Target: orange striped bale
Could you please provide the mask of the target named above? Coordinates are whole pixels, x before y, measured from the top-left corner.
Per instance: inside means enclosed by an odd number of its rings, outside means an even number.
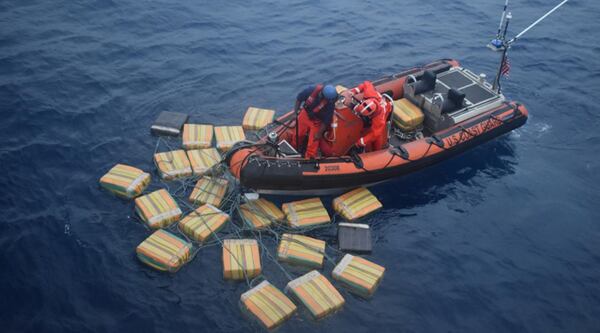
[[[175,272],[190,260],[190,256],[192,245],[169,232],[162,230],[157,230],[136,248],[137,257],[144,263],[158,270],[163,271]]]
[[[179,223],[179,227],[184,234],[196,241],[202,243],[221,230],[229,219],[229,215],[223,212],[217,208],[209,204],[201,206],[183,218]]]
[[[193,124],[185,124],[183,128],[182,143],[182,147],[187,150],[194,149],[203,149],[210,148],[212,144],[213,134],[213,125]]]
[[[178,220],[182,216],[182,211],[169,193],[165,189],[161,189],[135,199],[136,211],[140,217],[150,228],[155,229],[165,227]]]
[[[254,131],[259,130],[263,128],[267,125],[273,122],[275,111],[270,109],[264,109],[253,107],[249,107],[246,112],[243,119],[243,129],[248,130]]]
[[[154,154],[154,161],[161,177],[166,180],[171,180],[179,178],[183,178],[192,176],[192,169],[189,161],[187,155],[184,150],[177,150]]]
[[[139,196],[144,191],[151,181],[151,175],[137,168],[122,164],[117,164],[106,174],[102,176],[99,182],[102,187],[122,198],[129,199]]]
[[[321,240],[301,235],[291,234],[283,234],[277,251],[277,257],[280,261],[312,268],[321,268],[323,264],[326,242]]]
[[[282,208],[286,216],[289,226],[296,228],[313,226],[332,222],[331,221],[329,215],[319,198],[310,198],[312,199],[307,199],[283,204]]]
[[[334,312],[339,309],[344,305],[345,301],[341,294],[337,290],[326,278],[317,271],[314,270],[294,280],[290,281],[286,287],[286,292],[291,292],[309,311],[316,319],[322,318]]]
[[[297,308],[287,296],[267,281],[265,280],[255,287],[241,295],[241,299],[242,307],[262,324],[266,329],[272,329],[280,325],[294,314]]]
[[[360,257],[349,255],[351,254],[346,254],[334,269],[332,275],[334,279],[339,281],[349,288],[350,291],[364,297],[369,297],[373,295],[383,277],[385,270],[385,268]]]
[[[261,272],[261,264],[259,250],[257,241],[254,239],[228,239],[223,241],[223,254],[222,258],[223,262],[223,273],[225,279],[240,280],[247,278],[252,278],[258,276]]]
[[[366,188],[358,188],[333,199],[333,207],[336,212],[346,219],[351,221],[365,216],[383,207],[382,205],[376,197]]]

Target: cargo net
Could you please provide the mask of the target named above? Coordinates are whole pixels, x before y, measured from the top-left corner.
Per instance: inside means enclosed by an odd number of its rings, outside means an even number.
[[[277,217],[260,208],[250,200],[245,197],[245,193],[238,181],[230,172],[226,160],[231,151],[224,154],[221,160],[211,167],[201,176],[194,176],[164,180],[157,174],[154,178],[159,180],[150,184],[144,193],[165,188],[180,206],[183,218],[190,215],[204,203],[190,203],[190,193],[196,191],[196,197],[200,197],[204,194],[208,197],[214,197],[215,193],[205,187],[196,186],[200,179],[209,177],[213,180],[223,180],[226,184],[226,189],[215,206],[222,212],[229,216],[229,222],[221,229],[213,230],[209,222],[211,216],[220,212],[198,214],[197,217],[210,233],[210,240],[201,242],[196,240],[183,230],[179,221],[162,228],[181,237],[194,246],[187,262],[191,262],[202,249],[215,246],[221,246],[225,251],[229,251],[228,247],[224,246],[224,241],[231,239],[255,239],[259,245],[260,257],[274,263],[290,282],[295,278],[291,272],[279,262],[271,248],[276,247],[280,244],[284,234],[306,234],[321,229],[330,228],[335,225],[338,215],[334,214],[331,218],[329,223],[325,223],[296,227],[291,227],[283,214]],[[332,265],[336,265],[336,259],[345,253],[326,243],[325,248],[336,255],[330,256],[324,248],[311,245],[293,238],[285,238],[290,242],[319,254]],[[179,149],[174,140],[159,137],[156,144],[154,154],[164,151],[175,151]],[[255,276],[249,276],[246,270],[242,270],[243,279],[250,289],[267,278],[261,273]],[[263,144],[254,141],[246,140],[236,144],[235,150],[243,148],[260,149]],[[281,124],[273,124],[253,133],[256,138],[262,137],[277,127],[281,129]],[[135,219],[147,229],[152,231],[148,224],[144,221],[134,212]],[[241,268],[246,265],[233,253],[231,257]],[[248,222],[248,215],[264,222],[254,225]]]
[[[240,149],[250,149],[250,157],[256,150],[271,147],[265,138],[273,131],[278,137],[291,126],[293,118],[286,122],[274,121],[258,130],[235,126],[213,126],[196,124],[183,127],[182,139],[158,137],[153,156],[156,171],[152,174],[131,166],[117,164],[100,179],[100,186],[122,198],[135,200],[133,218],[153,233],[136,248],[137,257],[144,263],[160,271],[175,272],[193,260],[204,249],[216,246],[222,247],[223,275],[225,279],[244,281],[250,290],[241,296],[241,308],[269,329],[279,325],[295,313],[297,304],[303,304],[314,318],[321,318],[340,309],[345,302],[343,297],[319,270],[327,265],[335,266],[330,276],[355,294],[371,296],[383,275],[383,268],[373,263],[351,256],[342,251],[371,250],[369,226],[362,224],[335,223],[338,218],[353,221],[380,208],[381,204],[366,188],[356,189],[333,200],[335,214],[331,216],[319,197],[285,203],[280,207],[244,188],[230,172],[229,157]],[[288,281],[284,292],[297,300],[293,303],[263,275],[263,262],[273,263]],[[269,110],[250,109],[243,126],[261,126],[273,115]],[[322,239],[332,239],[331,230],[338,226],[339,250]],[[216,148],[212,146],[213,132],[217,143]],[[294,266],[304,270],[301,274]],[[318,239],[307,235],[317,234]]]

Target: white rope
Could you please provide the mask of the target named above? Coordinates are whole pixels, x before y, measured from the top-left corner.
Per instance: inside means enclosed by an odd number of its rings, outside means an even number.
[[[513,43],[532,28],[542,21],[551,14],[562,6],[570,0],[565,0],[563,1],[533,23],[521,32],[508,42],[509,45]]]

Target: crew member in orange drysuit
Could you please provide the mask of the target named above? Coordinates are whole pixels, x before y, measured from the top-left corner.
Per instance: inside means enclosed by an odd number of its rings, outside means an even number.
[[[367,152],[384,149],[388,143],[387,123],[392,109],[391,103],[378,92],[370,81],[364,81],[363,83],[350,90],[349,94],[354,95],[363,92],[363,99],[353,110],[362,118],[365,125],[361,137],[355,145],[363,149]]]

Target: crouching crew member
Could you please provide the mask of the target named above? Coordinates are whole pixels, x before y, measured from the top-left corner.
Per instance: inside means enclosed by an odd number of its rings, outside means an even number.
[[[363,119],[364,127],[361,138],[356,144],[359,148],[364,149],[366,152],[384,149],[388,143],[387,122],[391,113],[392,107],[389,101],[378,92],[370,81],[366,81],[350,91],[350,94],[357,94],[363,91],[363,98],[360,104],[358,104],[353,110]]]
[[[318,153],[319,144],[324,132],[331,124],[335,109],[335,105],[338,95],[336,90],[333,86],[319,84],[310,86],[306,88],[298,94],[294,109],[296,113],[300,112],[298,115],[298,128],[297,138],[293,137],[293,145],[300,151],[305,140],[307,140],[306,148],[304,156],[307,158],[316,158]]]

